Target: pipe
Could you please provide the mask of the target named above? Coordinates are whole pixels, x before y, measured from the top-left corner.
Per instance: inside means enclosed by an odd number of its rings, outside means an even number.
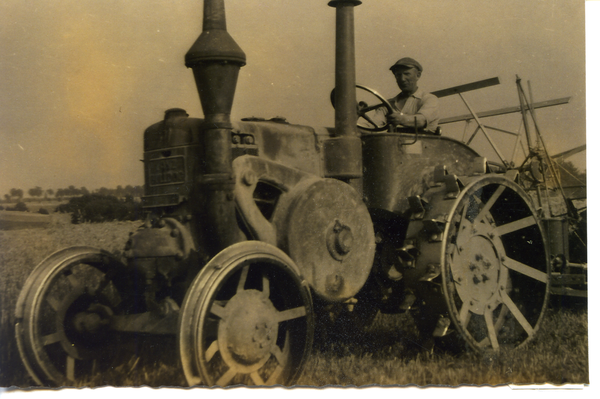
[[[243,236],[238,227],[236,217],[233,191],[235,182],[232,169],[231,148],[231,123],[230,116],[239,70],[246,62],[245,54],[226,30],[224,0],[204,0],[203,31],[185,56],[185,63],[188,68],[192,68],[205,118],[201,131],[202,153],[197,155],[203,160],[203,173],[195,188],[195,211],[207,224],[197,225],[210,241],[208,251],[212,256],[230,245],[241,240]]]
[[[327,177],[346,179],[362,177],[362,148],[361,141],[358,135],[356,125],[357,119],[356,100],[354,28],[354,7],[363,2],[355,0],[332,0],[327,5],[336,8],[336,46],[335,75],[335,137],[327,141],[324,147],[326,164],[325,173]]]

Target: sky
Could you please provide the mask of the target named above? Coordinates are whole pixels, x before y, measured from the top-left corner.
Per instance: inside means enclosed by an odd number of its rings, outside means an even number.
[[[185,108],[192,117],[203,117],[192,74],[184,65],[184,55],[201,32],[202,4],[200,0],[2,0],[0,8],[0,198],[12,188],[64,188],[71,185],[90,189],[143,184],[142,141],[144,128],[162,119],[164,110],[175,107]],[[586,143],[584,0],[365,0],[355,10],[357,83],[373,88],[388,98],[399,92],[388,66],[406,55],[417,59],[425,68],[418,86],[433,91],[498,76],[501,84],[465,94],[466,100],[478,112],[518,105],[515,77],[519,76],[527,93],[529,81],[535,102],[571,96],[569,104],[537,110],[536,117],[551,155]],[[228,0],[226,4],[228,31],[247,55],[247,65],[241,69],[231,118],[284,116],[289,122],[314,126],[333,126],[334,114],[328,98],[334,83],[334,43],[335,13],[326,0]],[[456,95],[440,100],[442,118],[469,112]],[[520,127],[519,115],[486,119],[486,124],[516,132]],[[474,125],[456,124],[443,126],[444,135],[459,138]],[[514,142],[501,133],[493,133],[506,157],[510,157]],[[480,133],[473,145],[486,156],[491,150]],[[585,170],[585,151],[568,159]]]

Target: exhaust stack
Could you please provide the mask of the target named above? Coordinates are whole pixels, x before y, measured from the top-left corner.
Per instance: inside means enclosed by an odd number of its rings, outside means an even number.
[[[224,0],[204,0],[203,30],[201,34],[185,56],[185,64],[187,68],[192,68],[205,117],[206,122],[216,124],[220,127],[224,125],[230,126],[230,116],[239,70],[246,62],[245,54],[229,34],[226,29],[226,22]]]
[[[335,71],[335,137],[325,143],[326,175],[333,178],[346,179],[362,177],[362,151],[361,142],[356,129],[357,116],[356,105],[355,56],[354,33],[354,7],[363,3],[357,0],[332,0],[327,5],[336,8],[336,48]]]
[[[205,194],[206,204],[197,204],[196,213],[208,222],[202,227],[211,242],[211,251],[213,255],[230,245],[241,240],[243,236],[237,227],[233,192],[234,178],[232,171],[231,144],[231,125],[230,115],[240,67],[246,64],[246,56],[226,30],[224,0],[204,0],[203,31],[185,56],[185,65],[193,70],[195,80],[205,118],[201,138],[203,153],[198,155],[204,162],[203,175],[196,188],[201,193]]]

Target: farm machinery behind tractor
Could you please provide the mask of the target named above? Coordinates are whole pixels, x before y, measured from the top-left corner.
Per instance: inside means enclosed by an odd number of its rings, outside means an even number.
[[[398,130],[373,120],[368,113],[391,106],[375,91],[360,87],[375,98],[375,104],[357,103],[354,48],[354,9],[361,1],[337,0],[328,2],[336,11],[336,41],[335,128],[290,125],[283,119],[230,121],[230,115],[239,69],[246,63],[245,55],[227,32],[223,0],[204,1],[203,32],[185,56],[185,65],[193,70],[205,118],[192,118],[182,109],[173,108],[144,132],[145,209],[149,214],[140,229],[130,235],[121,259],[103,250],[85,247],[68,248],[50,255],[31,274],[21,292],[16,309],[16,337],[21,357],[33,379],[40,385],[71,385],[84,383],[114,361],[117,344],[130,335],[176,335],[182,369],[189,385],[294,384],[311,349],[316,320],[346,320],[358,329],[372,321],[377,312],[399,313],[418,308],[417,324],[424,339],[451,337],[477,352],[518,347],[535,336],[548,303],[550,284],[550,249],[547,229],[523,187],[517,183],[517,173],[491,163],[460,141],[427,132]]]

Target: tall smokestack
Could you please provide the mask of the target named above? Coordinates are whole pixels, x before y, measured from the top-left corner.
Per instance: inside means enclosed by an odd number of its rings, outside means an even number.
[[[226,30],[224,0],[204,0],[203,31],[185,56],[185,63],[188,68],[192,68],[205,118],[202,133],[203,153],[198,155],[204,160],[203,176],[197,188],[200,192],[205,194],[206,206],[199,205],[198,212],[208,223],[202,227],[212,241],[211,247],[213,254],[240,240],[241,234],[237,226],[233,193],[234,183],[231,161],[231,124],[230,115],[240,67],[245,66],[246,58],[244,53]]]
[[[332,0],[327,5],[336,8],[336,49],[335,72],[335,138],[328,141],[325,145],[326,172],[327,176],[343,179],[362,177],[362,156],[361,141],[358,135],[356,125],[357,120],[356,99],[354,30],[354,7],[363,3],[356,0]]]

